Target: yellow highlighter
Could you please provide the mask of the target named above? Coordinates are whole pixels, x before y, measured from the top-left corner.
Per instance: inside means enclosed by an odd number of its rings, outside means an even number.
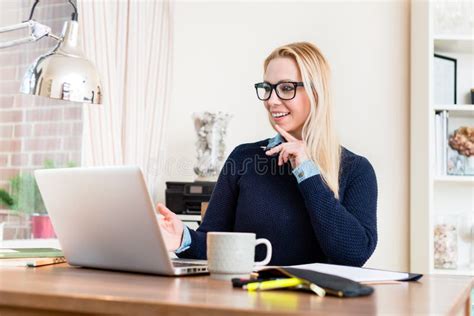
[[[283,278],[285,279],[280,279],[258,282],[252,282],[247,284],[243,286],[243,289],[248,291],[267,290],[283,288],[293,287],[301,285],[305,283],[303,280],[296,278]]]

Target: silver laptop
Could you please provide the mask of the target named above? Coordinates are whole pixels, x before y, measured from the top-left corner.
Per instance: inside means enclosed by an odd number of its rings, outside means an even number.
[[[177,275],[201,273],[207,273],[206,261],[172,259],[165,245],[157,219],[153,203],[146,186],[142,172],[138,167],[95,167],[86,168],[45,169],[35,171],[35,176],[46,207],[65,256],[69,264],[86,267],[168,275]]]

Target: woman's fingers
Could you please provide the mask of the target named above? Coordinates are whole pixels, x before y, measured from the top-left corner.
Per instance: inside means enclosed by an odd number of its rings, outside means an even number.
[[[281,152],[280,150],[281,165],[285,164],[287,162],[287,158],[289,154],[289,148],[285,147],[282,150]]]
[[[282,158],[284,163],[287,163],[288,162],[289,156],[290,154],[286,151],[284,151],[282,155],[283,155]]]
[[[300,162],[308,159],[306,151],[306,147],[304,142],[295,138],[278,126],[278,128],[282,131],[281,134],[284,135],[289,134],[288,141],[272,148],[266,151],[265,153],[267,156],[271,156],[275,154],[279,154],[278,159],[278,165],[280,166],[290,161],[292,168],[295,168]]]
[[[174,213],[170,210],[163,204],[162,203],[158,203],[156,207],[156,209],[159,213],[165,217],[169,217],[174,215]]]
[[[279,152],[283,147],[283,144],[281,144],[279,145],[274,147],[270,149],[265,152],[267,156],[268,155],[272,155]]]
[[[158,203],[156,207],[157,212],[161,214],[164,217],[158,217],[158,223],[161,229],[161,232],[168,250],[173,251],[179,248],[180,245],[184,227],[180,219],[169,209],[162,203]]]
[[[271,155],[277,153],[279,153],[278,161],[278,165],[281,165],[287,162],[288,161],[288,157],[291,153],[291,149],[288,144],[287,142],[286,144],[282,144],[275,147],[267,151],[266,150],[266,155]]]
[[[278,164],[279,166],[284,164],[283,155],[284,155],[284,151],[285,151],[283,147],[279,154]]]
[[[279,154],[278,159],[278,165],[280,166],[286,163],[291,160],[293,160],[299,156],[297,155],[301,155],[301,147],[300,149],[301,143],[299,142],[288,142],[281,144],[265,152],[267,156],[270,156],[274,154]],[[293,167],[294,163],[292,163]]]
[[[281,165],[282,165],[288,162],[290,158],[290,156],[294,154],[295,149],[290,146],[285,146],[287,147],[284,147],[280,150],[278,164]]]

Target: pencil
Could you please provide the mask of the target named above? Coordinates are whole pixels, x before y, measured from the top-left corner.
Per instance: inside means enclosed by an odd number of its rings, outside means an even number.
[[[27,266],[30,267],[36,267],[54,264],[67,262],[66,261],[64,257],[55,257],[53,258],[47,258],[35,259],[26,263]]]

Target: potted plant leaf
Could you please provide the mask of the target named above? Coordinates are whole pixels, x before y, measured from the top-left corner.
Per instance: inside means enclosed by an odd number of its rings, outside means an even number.
[[[35,179],[33,173],[23,172],[10,179],[10,194],[4,190],[0,190],[0,201],[11,209],[14,213],[23,215],[31,220],[31,228],[33,238],[54,238],[55,234],[52,225]],[[47,160],[44,164],[44,168],[55,168],[54,162]],[[76,166],[76,164],[70,161],[67,166],[72,167]]]

